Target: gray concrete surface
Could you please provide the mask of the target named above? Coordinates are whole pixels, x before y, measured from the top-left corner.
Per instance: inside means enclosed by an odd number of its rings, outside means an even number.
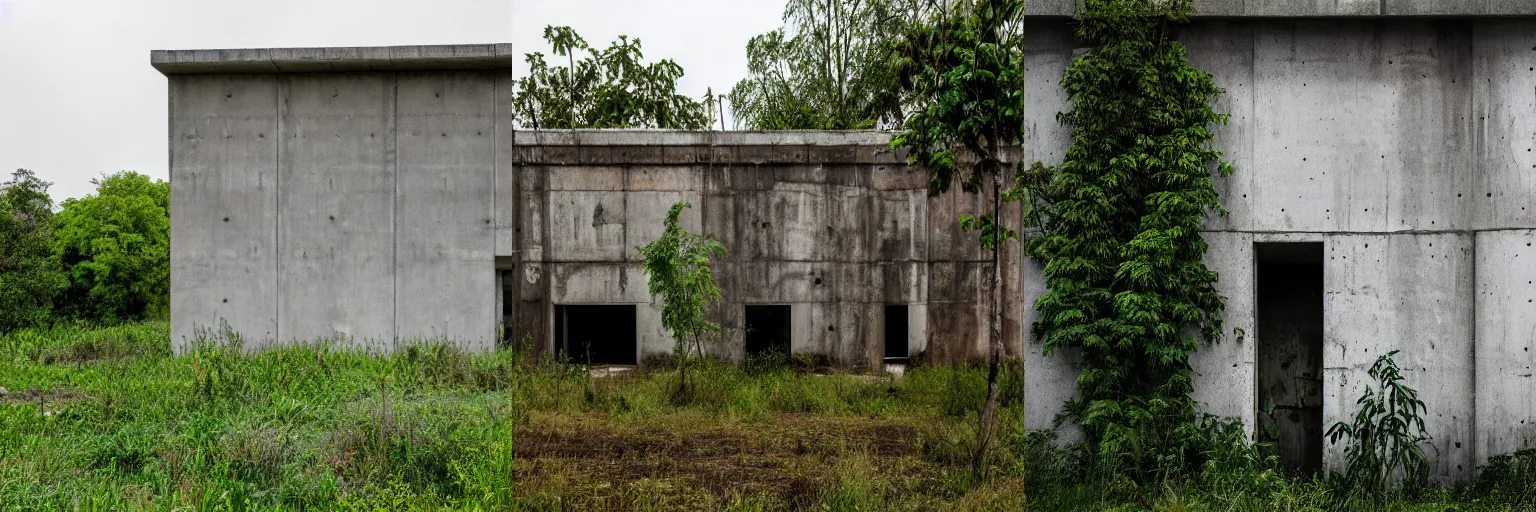
[[[753,304],[789,304],[793,352],[825,355],[843,364],[876,368],[883,356],[883,305],[908,304],[908,347],[940,361],[976,359],[985,347],[985,316],[976,306],[989,265],[969,235],[960,234],[954,220],[980,206],[973,196],[926,197],[926,178],[886,146],[890,135],[870,132],[707,133],[654,131],[517,132],[515,136],[524,216],[512,275],[521,278],[520,313],[510,328],[514,334],[530,333],[548,346],[554,306],[578,304],[637,304],[638,360],[670,354],[673,343],[660,324],[660,311],[649,296],[637,247],[659,237],[667,209],[676,202],[691,202],[682,219],[684,227],[721,239],[729,254],[716,262],[715,275],[726,301],[714,312],[726,335],[711,347],[716,354],[739,361],[743,356],[743,307]],[[1007,339],[1020,339],[1022,304],[1016,291],[1021,258],[1017,251],[1006,265]],[[1014,343],[1009,353],[1019,354],[1023,347]]]
[[[1180,31],[1193,63],[1212,74],[1225,91],[1215,105],[1232,119],[1218,130],[1217,144],[1238,172],[1217,185],[1232,216],[1207,222],[1208,264],[1221,274],[1220,288],[1228,300],[1225,340],[1203,348],[1194,358],[1196,398],[1207,412],[1242,418],[1252,430],[1256,412],[1255,389],[1253,242],[1318,241],[1325,243],[1325,425],[1351,418],[1375,357],[1388,350],[1402,350],[1397,361],[1426,404],[1436,480],[1467,481],[1478,463],[1536,440],[1536,379],[1530,378],[1536,334],[1530,266],[1518,263],[1536,221],[1536,119],[1530,114],[1536,106],[1536,20],[1460,17],[1453,19],[1200,20]],[[1076,49],[1064,21],[1031,21],[1027,66],[1032,71],[1027,155],[1050,162],[1059,161],[1067,132],[1053,118],[1068,102],[1052,85]],[[1073,391],[1074,359],[1067,355],[1026,359],[1028,427],[1044,428]],[[1328,446],[1324,464],[1335,469],[1342,462],[1340,446]],[[1390,15],[1428,3],[1386,2]],[[1042,291],[1025,282],[1031,298]]]
[[[495,208],[495,192],[503,180],[511,182],[510,50],[505,44],[431,47],[177,51],[152,53],[152,63],[169,77],[170,87],[172,218],[172,319],[175,344],[181,350],[201,335],[235,332],[251,347],[328,338],[384,351],[403,340],[446,339],[477,349],[491,348],[500,316],[494,275],[495,234],[515,221],[508,208]]]

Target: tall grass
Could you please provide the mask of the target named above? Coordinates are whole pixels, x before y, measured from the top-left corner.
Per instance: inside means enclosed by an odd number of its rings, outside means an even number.
[[[164,321],[103,328],[68,326],[0,336],[0,510],[247,510],[251,509],[441,510],[1231,510],[1511,510],[1532,507],[1532,452],[1504,457],[1471,488],[1432,488],[1375,502],[1352,501],[1324,481],[1300,482],[1281,477],[1270,459],[1242,440],[1241,430],[1208,457],[1206,472],[1193,480],[1144,485],[1102,479],[1081,463],[1084,458],[1042,433],[1006,428],[985,481],[974,480],[968,461],[985,378],[976,368],[916,367],[901,378],[819,371],[785,358],[757,361],[743,369],[714,361],[697,366],[697,391],[685,402],[674,400],[677,372],[658,367],[630,377],[594,378],[587,369],[516,349],[474,355],[443,344],[417,343],[389,355],[359,351],[335,339],[256,352],[243,350],[236,338],[204,343],[175,356]],[[1016,367],[1005,374],[1001,425],[1022,425],[1023,381]]]

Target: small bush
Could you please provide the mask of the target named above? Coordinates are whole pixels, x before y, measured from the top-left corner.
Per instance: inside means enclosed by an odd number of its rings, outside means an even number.
[[[1536,449],[1524,448],[1514,452],[1491,457],[1485,465],[1479,468],[1473,488],[1476,493],[1498,502],[1521,507],[1536,507]]]

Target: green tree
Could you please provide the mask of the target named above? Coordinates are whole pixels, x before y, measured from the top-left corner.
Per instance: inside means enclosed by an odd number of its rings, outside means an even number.
[[[1015,234],[1000,219],[1004,174],[1013,169],[1002,159],[1005,148],[1022,144],[1024,121],[1023,0],[976,0],[955,3],[927,23],[912,26],[904,35],[895,63],[901,88],[918,108],[891,144],[908,150],[909,161],[931,171],[930,194],[943,194],[957,181],[967,193],[985,193],[989,181],[991,214],[960,218],[962,228],[979,231],[979,241],[990,253],[992,272],[988,278],[989,344],[987,397],[979,417],[980,424],[973,470],[981,476],[998,400],[998,377],[1002,355],[1000,293],[1000,253]]]
[[[1041,217],[1041,236],[1029,240],[1030,254],[1043,263],[1047,291],[1035,304],[1041,318],[1034,327],[1043,338],[1046,354],[1065,348],[1080,349],[1081,363],[1077,396],[1066,409],[1083,427],[1089,451],[1105,464],[1147,481],[1197,468],[1202,445],[1189,361],[1202,339],[1213,342],[1220,337],[1223,300],[1215,288],[1218,276],[1203,264],[1207,247],[1200,234],[1207,212],[1222,212],[1211,174],[1227,175],[1232,170],[1211,147],[1212,127],[1227,118],[1213,111],[1209,102],[1220,92],[1210,75],[1188,65],[1184,46],[1172,39],[1171,25],[1184,22],[1192,11],[1190,0],[1086,0],[1075,31],[1086,50],[1068,68],[1062,81],[1073,107],[1058,118],[1072,129],[1072,143],[1061,166],[1029,173],[1020,181]]]
[[[753,37],[747,45],[749,77],[737,83],[728,96],[739,125],[756,130],[818,129],[839,130],[899,126],[904,118],[895,72],[888,63],[893,48],[907,24],[924,19],[932,3],[925,0],[789,0],[783,13],[783,28]]]
[[[169,314],[169,184],[132,171],[125,171],[92,181],[97,187],[97,194],[64,201],[63,210],[54,217],[54,255],[68,273],[69,287],[63,298],[62,309],[78,318],[110,323],[143,318],[162,318]]]
[[[662,325],[672,333],[676,341],[674,355],[680,371],[679,398],[685,400],[691,396],[693,387],[688,378],[690,353],[703,357],[703,340],[718,333],[720,327],[707,319],[708,307],[721,300],[721,295],[713,280],[711,258],[723,255],[726,248],[717,241],[688,231],[679,226],[679,217],[683,208],[692,207],[688,202],[673,204],[664,222],[664,230],[659,239],[638,248],[644,258],[644,271],[648,278],[649,293],[662,301]]]
[[[49,321],[53,299],[68,285],[65,276],[51,256],[53,204],[47,190],[52,185],[36,177],[33,171],[19,169],[13,173],[11,180],[0,184],[0,335],[18,328],[39,326]]]
[[[593,48],[569,27],[548,26],[543,37],[551,44],[554,55],[566,58],[566,67],[549,66],[542,53],[529,53],[524,56],[530,67],[529,75],[516,80],[513,99],[513,120],[520,125],[535,129],[617,128],[704,129],[711,120],[704,104],[676,92],[676,81],[684,75],[683,68],[670,59],[644,64],[640,40],[621,36],[604,51]],[[576,53],[586,53],[587,57],[577,60]]]

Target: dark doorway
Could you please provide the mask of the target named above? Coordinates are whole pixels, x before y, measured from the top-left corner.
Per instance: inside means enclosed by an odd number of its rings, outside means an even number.
[[[556,305],[555,330],[561,356],[572,363],[595,365],[635,365],[637,356],[636,325],[636,305]]]
[[[1257,273],[1257,395],[1258,441],[1275,443],[1284,469],[1296,476],[1309,477],[1321,471],[1324,442],[1322,396],[1324,286],[1323,243],[1255,243]]]
[[[789,305],[746,305],[745,310],[745,349],[748,356],[773,353],[782,354],[787,357],[791,349],[791,317]]]
[[[890,362],[901,362],[906,360],[909,356],[908,305],[885,305],[884,331],[885,361]]]

